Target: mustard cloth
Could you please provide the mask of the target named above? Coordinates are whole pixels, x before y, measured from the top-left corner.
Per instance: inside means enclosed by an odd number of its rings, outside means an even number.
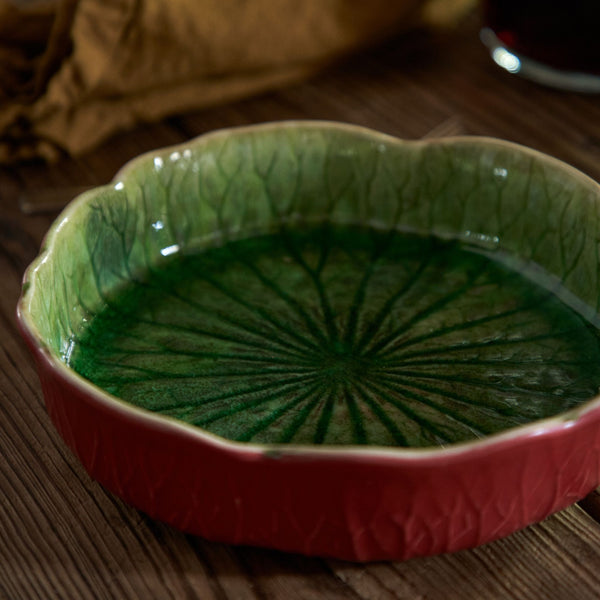
[[[337,58],[403,30],[422,18],[425,9],[433,19],[446,20],[469,3],[465,0],[431,0],[426,8],[422,0],[199,0],[0,0],[0,164],[40,157],[50,161],[62,152],[79,156],[119,130],[270,89],[305,78]]]

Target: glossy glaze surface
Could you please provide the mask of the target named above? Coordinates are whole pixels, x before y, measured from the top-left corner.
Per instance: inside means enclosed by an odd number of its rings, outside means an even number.
[[[434,446],[469,440],[567,411],[596,395],[600,381],[600,350],[597,329],[559,299],[561,287],[538,270],[503,267],[502,253],[452,240],[354,227],[338,227],[328,224],[310,228],[292,224],[272,234],[235,241],[189,256],[174,255],[166,265],[137,277],[126,290],[106,299],[106,305],[74,344],[69,365],[108,392],[142,408],[173,417],[232,440],[274,443],[397,446]]]

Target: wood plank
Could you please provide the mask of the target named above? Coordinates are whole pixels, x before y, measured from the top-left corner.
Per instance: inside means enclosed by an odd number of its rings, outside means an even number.
[[[476,549],[434,557],[413,559],[402,563],[377,563],[363,568],[330,560],[332,571],[350,585],[364,598],[396,599],[401,598],[421,598],[429,600],[462,600],[474,598],[564,599],[568,598],[589,599],[597,598],[600,587],[600,574],[595,568],[600,550],[600,526],[576,506],[504,539],[493,542]]]

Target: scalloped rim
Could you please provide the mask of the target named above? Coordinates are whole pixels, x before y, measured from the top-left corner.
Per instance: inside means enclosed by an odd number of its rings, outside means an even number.
[[[360,446],[356,445],[320,446],[305,444],[258,444],[250,442],[238,442],[221,437],[182,421],[140,408],[114,396],[88,381],[48,351],[30,313],[30,299],[35,293],[34,274],[52,257],[54,240],[67,220],[84,204],[103,190],[119,184],[138,164],[152,160],[156,157],[183,151],[191,147],[201,146],[206,140],[259,130],[290,128],[352,131],[376,141],[412,146],[470,144],[477,143],[485,147],[504,147],[529,155],[550,164],[594,189],[600,198],[600,185],[584,173],[569,164],[541,152],[513,142],[485,136],[458,136],[417,140],[406,140],[361,126],[330,121],[295,120],[274,122],[220,129],[203,134],[186,142],[143,153],[127,162],[117,173],[111,183],[88,190],[72,200],[54,221],[43,240],[40,252],[24,273],[21,295],[17,307],[17,319],[23,333],[37,353],[59,377],[105,407],[146,425],[187,436],[234,453],[273,456],[297,456],[305,458],[386,459],[432,460],[460,456],[476,451],[488,450],[533,437],[557,435],[576,426],[584,415],[600,411],[600,395],[593,397],[578,407],[555,416],[512,428],[481,438],[445,446],[415,447]]]

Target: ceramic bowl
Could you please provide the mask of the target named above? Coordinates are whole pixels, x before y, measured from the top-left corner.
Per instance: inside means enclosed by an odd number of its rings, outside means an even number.
[[[580,172],[554,159],[511,143],[477,137],[407,142],[355,126],[316,122],[287,122],[213,132],[188,143],[141,156],[125,166],[112,183],[79,196],[62,213],[48,233],[42,251],[25,275],[17,319],[38,366],[48,413],[62,437],[96,481],[152,517],[208,539],[353,560],[402,559],[470,548],[506,535],[568,506],[599,484],[600,410],[596,329],[600,297],[598,251],[600,187]]]

